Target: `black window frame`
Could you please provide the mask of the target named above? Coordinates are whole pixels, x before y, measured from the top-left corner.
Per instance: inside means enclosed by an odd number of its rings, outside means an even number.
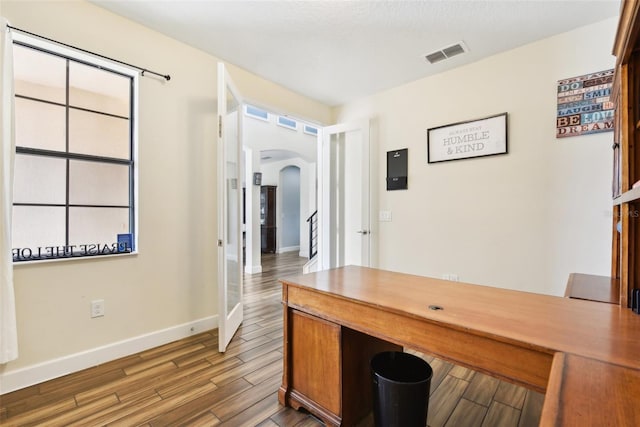
[[[65,207],[65,240],[64,245],[42,248],[35,254],[34,248],[13,248],[13,264],[33,261],[87,258],[106,255],[122,255],[137,253],[137,190],[136,186],[137,170],[137,131],[137,80],[134,73],[126,73],[110,67],[104,65],[104,60],[93,62],[89,59],[80,59],[89,56],[80,54],[76,56],[63,53],[54,48],[48,49],[36,43],[14,40],[12,44],[64,59],[66,67],[65,88],[65,102],[63,103],[22,95],[15,93],[13,98],[59,106],[65,108],[65,152],[59,151],[20,146],[16,143],[15,154],[48,158],[64,159],[66,172],[65,181],[65,203],[36,203],[14,202],[12,206],[45,207]],[[71,61],[121,76],[129,79],[129,117],[71,105],[70,98],[69,65]],[[128,184],[129,201],[127,205],[70,204],[70,161],[96,162],[102,164],[127,166],[129,175]],[[88,112],[128,121],[128,159],[71,152],[69,137],[70,122],[69,118],[71,110]],[[70,220],[70,212],[71,208],[101,208],[128,209],[129,229],[128,234],[132,237],[126,242],[87,242],[87,244],[71,245],[69,240]],[[44,250],[49,248],[55,248],[55,250]],[[62,254],[60,250],[64,246]]]

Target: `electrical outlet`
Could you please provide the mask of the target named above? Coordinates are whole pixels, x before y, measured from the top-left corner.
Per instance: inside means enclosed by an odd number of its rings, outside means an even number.
[[[449,273],[447,274],[442,274],[442,278],[443,280],[456,281],[456,282],[459,281],[459,276],[456,274]]]
[[[105,315],[105,303],[103,299],[99,299],[101,300],[95,300],[91,301],[91,313],[90,311],[91,318],[101,317]]]

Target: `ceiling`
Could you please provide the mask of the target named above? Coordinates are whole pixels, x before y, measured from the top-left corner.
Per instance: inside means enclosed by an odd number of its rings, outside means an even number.
[[[484,58],[543,38],[615,16],[619,13],[619,0],[363,0],[344,1],[258,0],[90,0],[95,4],[202,50],[297,92],[331,106],[337,105]],[[461,41],[468,47],[468,52],[435,64],[428,64],[424,55]]]

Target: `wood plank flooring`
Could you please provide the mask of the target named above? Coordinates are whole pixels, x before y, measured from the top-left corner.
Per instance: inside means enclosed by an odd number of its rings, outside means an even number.
[[[18,426],[143,426],[148,427],[171,426],[322,426],[313,416],[278,405],[276,393],[281,381],[282,363],[282,313],[280,287],[277,278],[299,273],[306,260],[291,254],[263,256],[263,274],[245,275],[245,320],[224,355],[217,351],[217,330],[210,331],[60,378],[0,396],[0,423],[3,427]],[[406,349],[428,360],[434,370],[431,386],[428,425],[432,427],[526,427],[538,425],[543,395],[500,381],[488,376]],[[373,425],[370,417],[361,423],[361,427]]]

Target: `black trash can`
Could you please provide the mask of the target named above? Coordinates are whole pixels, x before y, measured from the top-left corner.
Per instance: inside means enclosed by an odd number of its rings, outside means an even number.
[[[371,366],[373,385],[374,422],[376,427],[425,427],[427,418],[430,388],[430,383],[433,373],[431,366],[424,360],[411,354],[400,352],[382,352],[374,356],[371,361]]]

